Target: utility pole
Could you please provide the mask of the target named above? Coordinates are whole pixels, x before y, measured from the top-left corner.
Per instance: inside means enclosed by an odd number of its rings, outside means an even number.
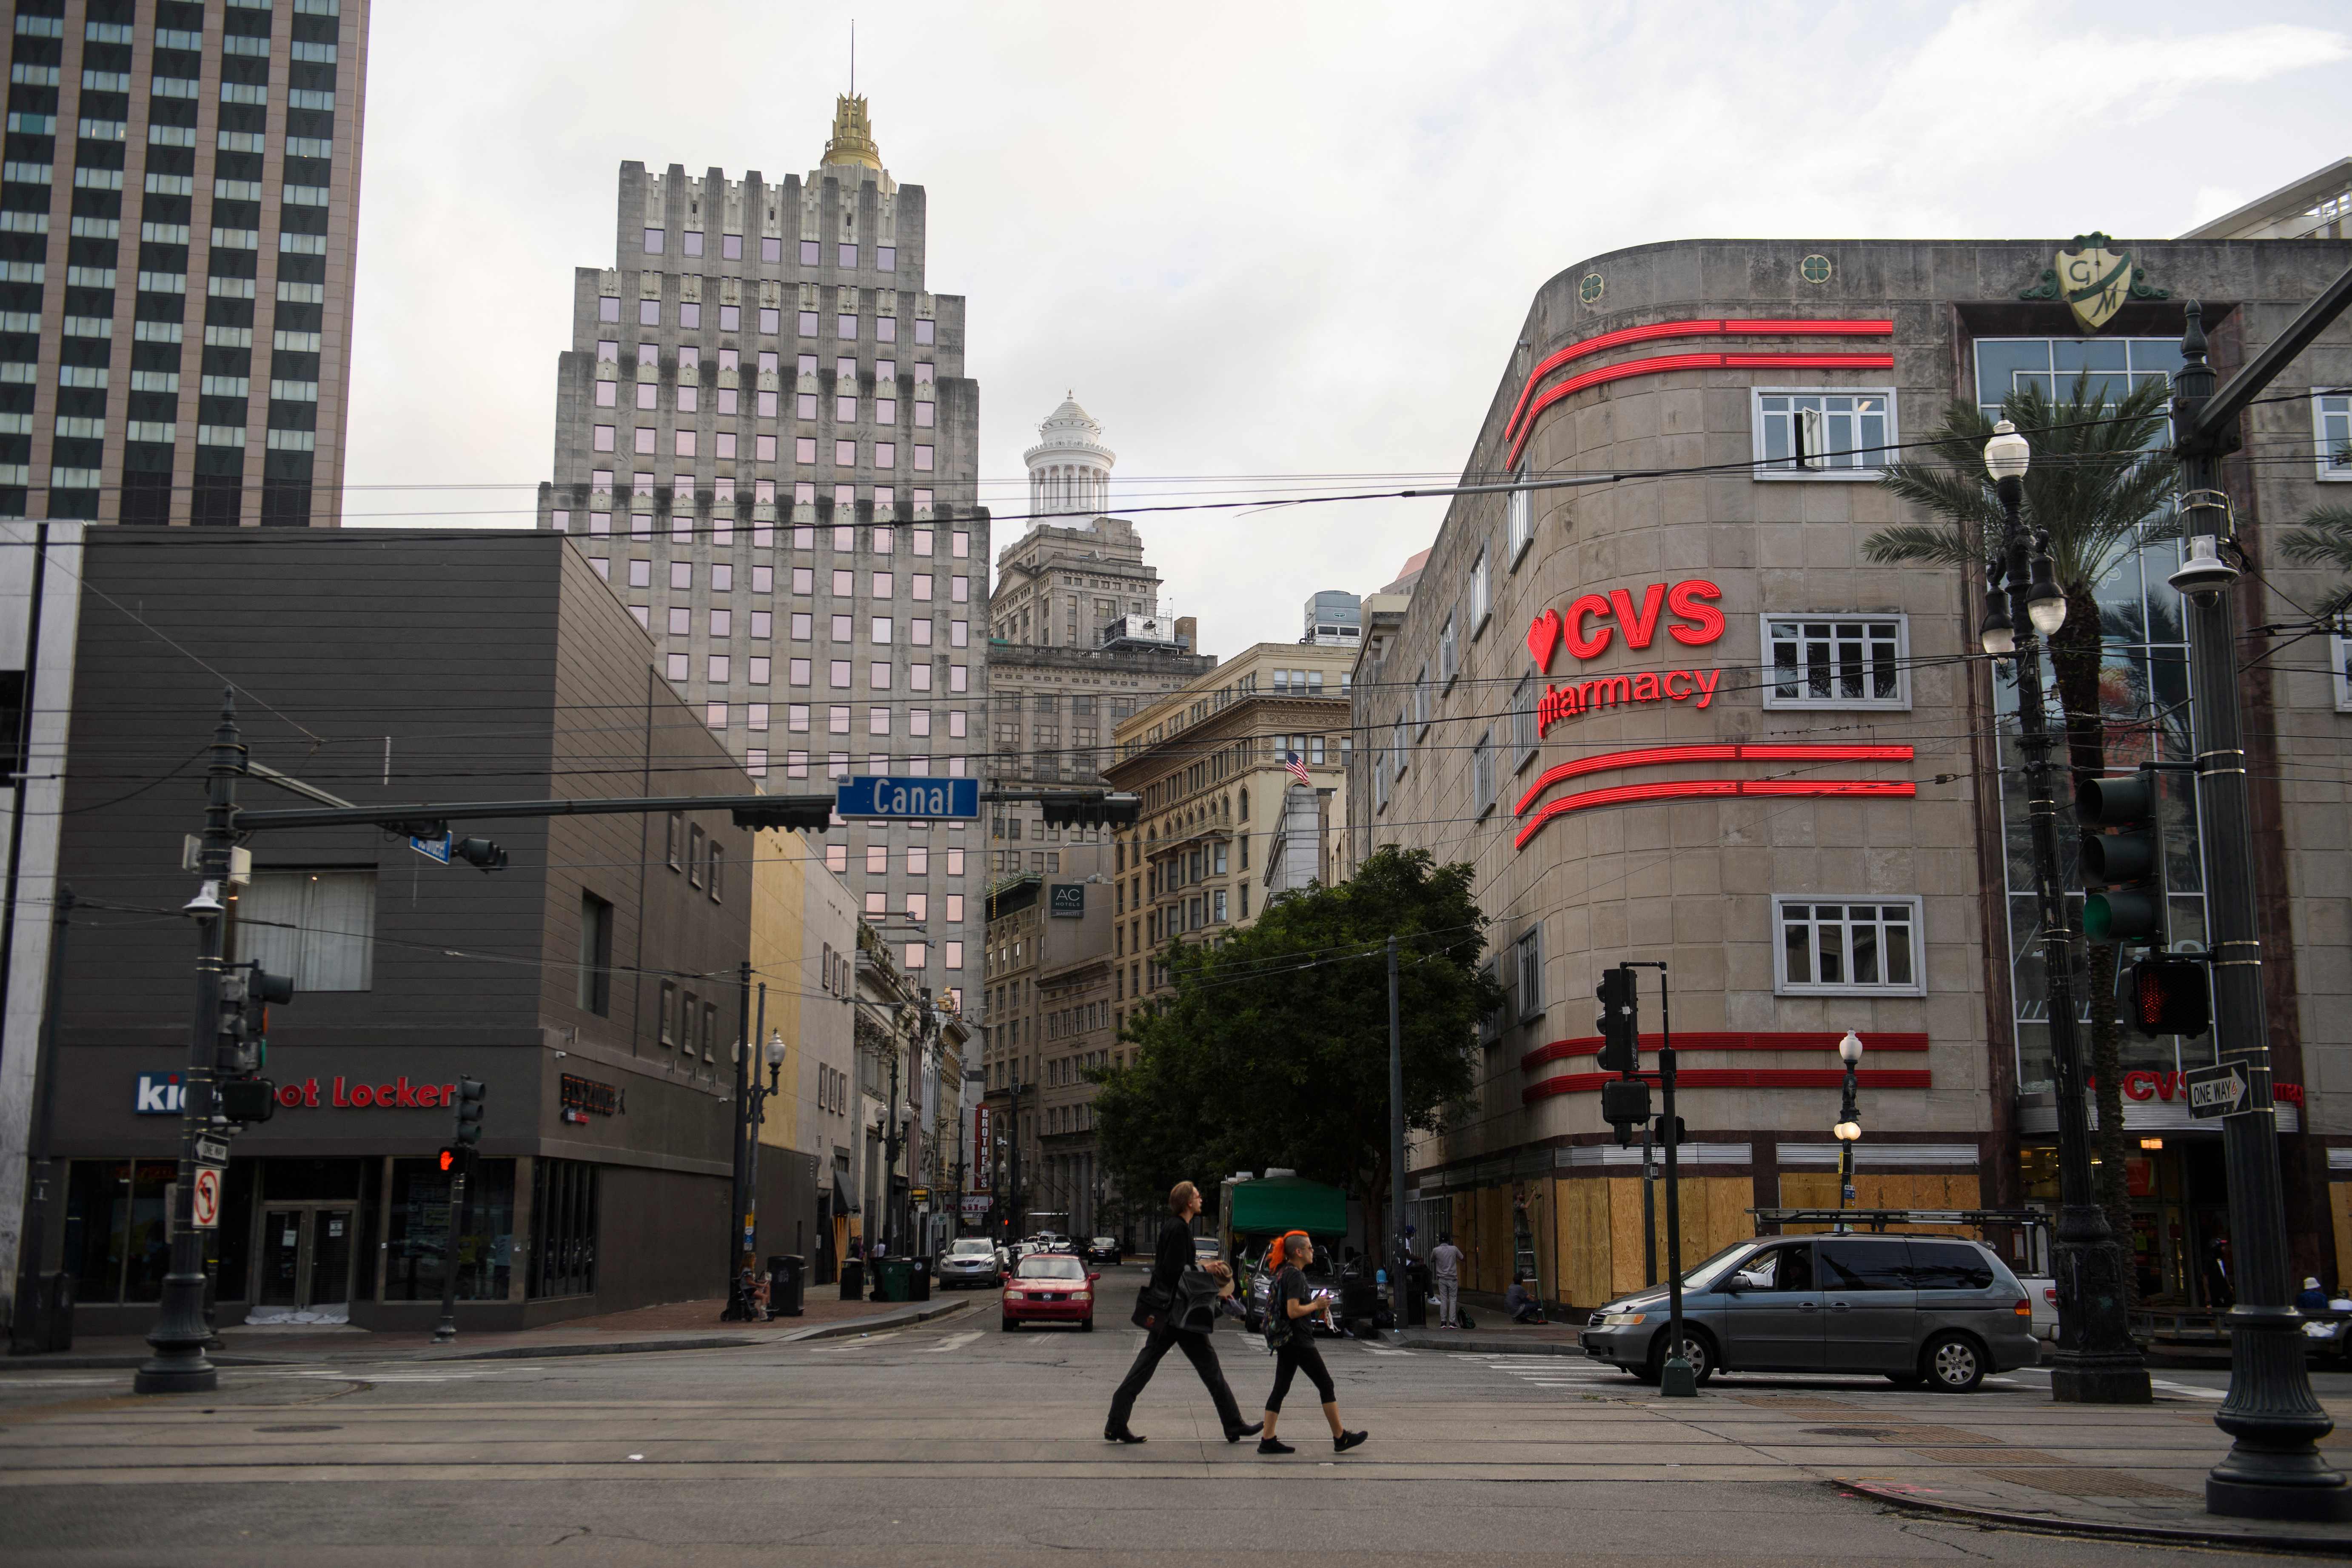
[[[2283,1191],[2266,1017],[2231,588],[2239,574],[2221,554],[2225,546],[2242,555],[2219,473],[2220,458],[2238,447],[2237,421],[2247,405],[2352,301],[2352,270],[2347,270],[2220,392],[2208,357],[2200,304],[2189,304],[2174,406],[2175,449],[2180,463],[2180,508],[2189,560],[2172,580],[2188,599],[2200,828],[2208,873],[2214,1038],[2221,1064],[2239,1067],[2250,1089],[2241,1110],[2221,1119],[2231,1227],[2239,1298],[2222,1319],[2231,1349],[2231,1382],[2215,1423],[2234,1438],[2232,1449],[2207,1477],[2207,1511],[2234,1517],[2327,1521],[2352,1519],[2352,1491],[2317,1449],[2334,1424],[2312,1392],[2288,1266]]]
[[[747,1136],[751,1131],[751,1060],[755,1047],[748,1037],[751,1026],[751,963],[747,958],[739,963],[739,1026],[735,1055],[735,1089],[732,1108],[731,1179],[726,1275],[728,1300],[721,1321],[741,1321],[749,1317],[751,1304],[744,1279],[745,1256],[750,1247],[749,1161]]]
[[[1016,1240],[1019,1233],[1015,1228],[1022,1206],[1021,1176],[1022,1131],[1020,1116],[1020,1105],[1023,1088],[1016,1065],[1011,1086],[1011,1164],[1008,1177],[1007,1216],[1008,1237]]]
[[[197,1136],[211,1110],[214,1072],[220,1032],[226,908],[220,896],[229,876],[236,837],[236,784],[247,759],[236,718],[233,690],[226,690],[207,767],[207,806],[198,858],[199,889],[184,909],[197,926],[196,988],[181,1117],[181,1148],[172,1205],[170,1266],[163,1285],[158,1319],[147,1340],[154,1352],[134,1373],[135,1393],[212,1392],[217,1385],[217,1371],[205,1352],[210,1334],[204,1320],[204,1235],[194,1223]]]
[[[1390,1264],[1391,1311],[1393,1329],[1401,1334],[1406,1326],[1406,1309],[1411,1298],[1407,1280],[1408,1257],[1404,1201],[1405,1183],[1405,1118],[1403,1095],[1398,937],[1390,934],[1386,949],[1389,1010],[1390,1184],[1392,1247]]]
[[[1660,1394],[1664,1397],[1696,1396],[1696,1375],[1685,1352],[1681,1259],[1677,1155],[1682,1130],[1676,1109],[1676,1056],[1672,1043],[1669,982],[1664,962],[1628,962],[1623,968],[1654,967],[1660,971],[1662,1037],[1659,1062],[1663,1111],[1660,1124],[1664,1157],[1669,1329],[1665,1355],[1661,1365]]]
[[[1654,1159],[1654,1134],[1652,1125],[1645,1121],[1643,1131],[1643,1207],[1645,1282],[1652,1287],[1658,1282],[1658,1268],[1656,1253],[1655,1179],[1656,1173]]]
[[[49,1273],[45,1268],[47,1219],[52,1163],[48,1152],[56,1072],[57,1034],[61,1007],[66,939],[76,898],[71,887],[60,884],[53,910],[44,1012],[37,1050],[35,1101],[28,1142],[27,1197],[21,1233],[16,1313],[12,1331],[11,1353],[33,1353],[66,1346],[54,1316],[58,1299]]]
[[[886,1152],[884,1179],[884,1240],[892,1254],[897,1254],[900,1247],[896,1168],[899,1155],[900,1124],[898,1110],[899,1089],[899,1043],[895,1016],[889,1035],[890,1086],[886,1112]]]

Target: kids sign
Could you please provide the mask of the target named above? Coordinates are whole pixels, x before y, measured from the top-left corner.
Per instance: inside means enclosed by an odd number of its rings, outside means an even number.
[[[1570,603],[1565,613],[1549,608],[1529,625],[1526,642],[1539,669],[1548,677],[1560,647],[1580,662],[1601,658],[1620,637],[1627,649],[1651,648],[1662,630],[1672,642],[1697,648],[1718,641],[1726,627],[1719,586],[1701,578],[1653,584],[1638,591],[1614,588],[1606,595],[1584,594]],[[1676,668],[1608,676],[1546,687],[1537,709],[1538,735],[1560,721],[1600,709],[1660,702],[1689,702],[1701,710],[1711,704],[1724,672],[1719,668]]]

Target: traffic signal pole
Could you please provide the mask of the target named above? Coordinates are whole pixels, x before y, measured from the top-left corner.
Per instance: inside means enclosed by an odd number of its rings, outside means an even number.
[[[228,879],[236,837],[236,784],[246,763],[231,691],[226,691],[207,767],[207,808],[198,857],[199,891],[185,909],[197,924],[196,992],[183,1093],[180,1156],[171,1203],[172,1231],[169,1269],[163,1282],[157,1322],[146,1339],[154,1352],[134,1373],[134,1392],[144,1394],[208,1392],[217,1387],[217,1371],[205,1353],[210,1333],[204,1319],[204,1235],[194,1223],[197,1136],[211,1110],[213,1079],[220,1030],[226,908],[220,897]]]
[[[2269,1048],[2231,587],[2237,573],[2186,583],[2200,826],[2207,866],[2214,1037],[2220,1061],[2241,1066],[2251,1089],[2242,1110],[2221,1118],[2230,1226],[2239,1300],[2222,1317],[2231,1352],[2231,1385],[2215,1420],[2234,1440],[2231,1452],[2207,1477],[2208,1512],[2237,1517],[2330,1521],[2352,1520],[2352,1491],[2317,1449],[2334,1425],[2312,1391],[2288,1264],[2282,1178]],[[2235,447],[2239,415],[2273,377],[2352,300],[2352,269],[2347,272],[2218,394],[2198,303],[2189,304],[2173,415],[2183,535],[2192,542],[2191,563],[2235,542],[2228,499],[2220,485],[2219,458]]]

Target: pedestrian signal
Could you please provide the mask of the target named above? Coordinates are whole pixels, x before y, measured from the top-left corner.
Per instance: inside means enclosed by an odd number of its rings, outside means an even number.
[[[2204,964],[2188,958],[2157,957],[2140,961],[2132,966],[2128,1001],[2132,1023],[2142,1036],[2152,1037],[2173,1033],[2192,1037],[2207,1033],[2210,1026],[2210,984]]]

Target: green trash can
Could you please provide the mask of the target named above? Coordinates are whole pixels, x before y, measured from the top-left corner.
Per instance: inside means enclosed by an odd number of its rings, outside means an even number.
[[[877,1299],[887,1301],[903,1302],[911,1300],[913,1260],[906,1258],[887,1257],[873,1262],[876,1277]]]

